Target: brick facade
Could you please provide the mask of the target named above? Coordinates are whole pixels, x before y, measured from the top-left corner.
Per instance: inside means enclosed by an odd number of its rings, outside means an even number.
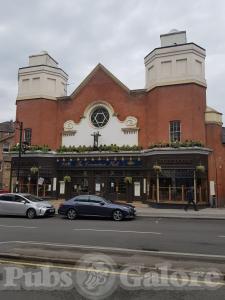
[[[47,144],[52,149],[57,149],[61,144],[61,134],[63,129],[63,125],[66,120],[73,120],[77,123],[79,123],[84,114],[85,108],[96,101],[103,100],[110,104],[118,115],[118,119],[122,121],[128,116],[135,116],[138,120],[138,125],[140,129],[139,138],[139,145],[146,148],[152,143],[163,142],[169,142],[169,122],[173,120],[180,120],[182,125],[182,140],[197,140],[205,144],[206,139],[205,134],[205,124],[204,117],[206,106],[205,88],[194,84],[188,84],[162,87],[158,87],[148,92],[141,90],[133,91],[125,90],[100,67],[99,67],[86,84],[80,89],[78,93],[69,97],[61,98],[57,101],[42,99],[35,99],[20,101],[17,102],[17,120],[23,120],[24,124],[24,128],[32,128],[32,143],[40,145]]]
[[[180,120],[182,128],[181,132],[181,141],[189,140],[200,141],[207,147],[214,151],[209,156],[208,179],[215,181],[218,200],[218,205],[223,207],[225,196],[225,187],[223,183],[225,176],[224,172],[225,170],[224,160],[225,156],[225,147],[222,143],[222,127],[218,125],[205,124],[206,98],[206,88],[194,83],[157,87],[149,91],[143,90],[136,90],[134,91],[126,89],[113,78],[99,65],[85,83],[69,97],[61,97],[57,101],[45,99],[32,99],[17,102],[17,120],[22,120],[25,128],[32,128],[32,144],[42,145],[47,144],[53,151],[61,146],[63,125],[66,120],[73,120],[78,124],[83,116],[86,108],[100,99],[112,106],[117,115],[119,120],[122,121],[128,116],[134,116],[138,119],[139,133],[139,145],[146,149],[151,144],[162,142],[169,142],[169,122],[173,120]]]
[[[19,85],[17,101],[16,119],[23,123],[23,129],[31,129],[32,134],[31,145],[47,145],[53,150],[57,150],[61,145],[77,146],[81,145],[90,146],[94,131],[99,130],[102,138],[107,135],[108,141],[112,140],[111,144],[132,144],[140,146],[144,150],[130,155],[130,161],[137,161],[137,166],[141,161],[142,165],[137,173],[131,168],[114,170],[114,159],[118,162],[118,166],[131,166],[122,154],[117,159],[112,153],[106,154],[107,158],[98,156],[95,152],[92,158],[74,156],[58,158],[57,153],[52,153],[52,174],[48,175],[48,170],[43,171],[49,186],[57,185],[57,191],[66,171],[72,176],[72,186],[80,186],[80,179],[91,182],[91,191],[95,192],[95,182],[99,188],[99,177],[108,179],[102,182],[103,187],[108,186],[108,192],[114,188],[116,193],[120,185],[123,185],[125,176],[134,176],[139,183],[138,188],[142,190],[140,198],[149,199],[155,197],[155,186],[159,183],[165,185],[169,194],[168,201],[173,197],[184,202],[185,196],[183,191],[191,186],[195,189],[195,199],[204,199],[206,204],[213,198],[215,189],[216,203],[219,207],[225,206],[225,155],[224,132],[222,125],[222,114],[208,107],[206,101],[205,58],[205,49],[194,43],[188,43],[186,39],[186,31],[174,31],[161,36],[161,47],[153,49],[144,59],[146,75],[145,89],[130,90],[103,66],[99,63],[94,69],[69,97],[65,94],[68,76],[62,69],[58,67],[58,63],[45,51],[31,57],[29,66],[19,69]],[[91,109],[98,103],[104,103],[109,109],[108,113],[111,119],[111,124],[107,123],[108,129],[96,128],[91,120]],[[184,146],[174,150],[171,144],[170,129],[172,120],[180,122],[180,141]],[[22,171],[24,183],[30,175],[29,171],[31,162],[35,158],[40,165],[48,158],[37,156],[31,156],[30,160],[23,157],[25,167]],[[162,168],[161,178],[157,178],[152,166],[161,160]],[[104,165],[112,168],[98,173],[91,165],[98,167],[97,160]],[[152,150],[150,145],[167,143],[167,149],[160,149]],[[158,186],[157,191],[157,200],[163,192]],[[204,174],[198,174],[198,165],[204,169]],[[194,141],[189,148],[183,142]],[[16,132],[15,142],[19,141],[19,133]],[[90,139],[82,139],[86,135]],[[110,180],[111,173],[114,177]],[[66,125],[70,127],[68,131]],[[195,147],[201,143],[200,147]]]
[[[216,186],[216,193],[218,201],[218,206],[225,206],[225,144],[222,144],[222,127],[216,124],[207,124],[206,127],[207,146],[211,149],[213,150],[208,159],[209,168],[208,179],[210,181],[214,181],[217,183]]]

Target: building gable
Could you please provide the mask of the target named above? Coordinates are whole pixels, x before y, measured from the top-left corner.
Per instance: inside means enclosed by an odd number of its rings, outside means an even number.
[[[74,98],[84,87],[91,83],[92,85],[101,83],[102,84],[106,84],[112,82],[112,81],[126,92],[129,93],[130,91],[128,87],[127,87],[118,79],[108,70],[101,64],[99,63],[92,71],[81,83],[74,91],[71,95],[70,97]]]

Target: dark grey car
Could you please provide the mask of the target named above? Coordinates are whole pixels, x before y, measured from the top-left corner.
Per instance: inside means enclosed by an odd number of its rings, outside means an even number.
[[[120,221],[126,218],[135,218],[136,212],[135,207],[129,204],[118,203],[114,203],[104,198],[94,195],[82,195],[73,198],[67,201],[60,205],[58,212],[61,215],[65,215],[69,219],[74,219],[79,216],[89,216],[106,217],[114,219],[116,221]]]

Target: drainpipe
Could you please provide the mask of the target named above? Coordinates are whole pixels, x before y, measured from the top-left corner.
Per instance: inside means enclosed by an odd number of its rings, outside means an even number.
[[[159,203],[159,174],[157,170],[157,203]]]

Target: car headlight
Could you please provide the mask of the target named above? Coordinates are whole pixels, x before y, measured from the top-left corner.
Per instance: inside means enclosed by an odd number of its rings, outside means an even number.
[[[129,211],[129,207],[123,207],[124,209]]]
[[[41,205],[36,206],[40,209],[44,210],[45,208],[46,210],[46,207],[42,205]]]

